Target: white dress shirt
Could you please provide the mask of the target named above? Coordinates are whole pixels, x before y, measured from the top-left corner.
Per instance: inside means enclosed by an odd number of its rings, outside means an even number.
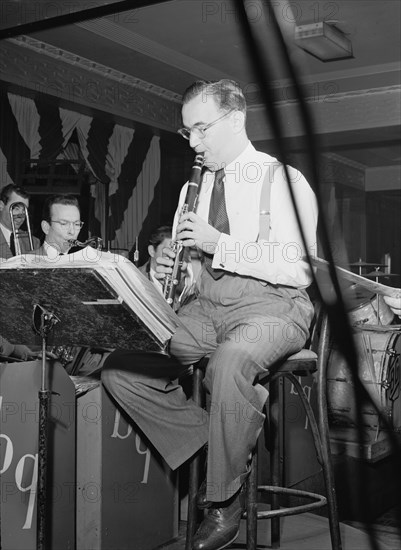
[[[219,239],[217,249],[214,254],[212,267],[247,276],[271,283],[305,289],[311,282],[311,276],[308,264],[305,260],[305,251],[287,183],[283,166],[274,157],[258,151],[249,142],[244,151],[231,163],[225,167],[225,193],[226,207],[230,225],[230,235],[222,233]],[[310,255],[316,255],[316,232],[318,213],[315,195],[303,175],[293,168],[289,167],[290,179]],[[259,239],[260,211],[260,196],[266,172],[272,180],[270,204],[270,231],[268,240]],[[209,208],[214,180],[214,173],[206,172],[203,179],[198,201],[197,214],[204,220],[208,220]],[[174,235],[187,190],[187,183],[181,190],[178,209],[175,216],[173,230]]]
[[[56,259],[61,255],[65,255],[61,253],[60,253],[59,249],[55,247],[50,244],[45,240],[43,243],[43,247],[47,257],[52,260]]]
[[[8,246],[10,247],[10,243],[11,239],[12,230],[9,229],[1,223],[0,224],[0,229],[2,232],[6,241]]]
[[[163,284],[160,280],[155,277],[155,270],[151,267],[150,266],[149,273],[149,280],[154,283],[154,284],[157,289],[162,295],[164,294],[163,289]]]

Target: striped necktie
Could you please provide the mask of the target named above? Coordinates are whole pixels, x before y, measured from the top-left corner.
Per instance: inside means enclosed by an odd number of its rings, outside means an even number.
[[[226,209],[224,186],[224,180],[225,174],[223,168],[215,172],[215,179],[209,209],[209,224],[222,233],[229,234],[230,230],[229,221]],[[224,275],[224,270],[216,270],[212,268],[212,255],[205,255],[205,264],[206,268],[213,278],[217,280]]]

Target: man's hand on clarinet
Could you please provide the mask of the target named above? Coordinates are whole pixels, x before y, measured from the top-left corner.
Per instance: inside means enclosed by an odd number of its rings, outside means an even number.
[[[208,254],[214,254],[221,233],[193,212],[189,212],[182,215],[177,226],[177,240],[182,240],[184,246],[189,247],[195,246]]]
[[[157,266],[155,272],[155,278],[161,281],[165,278],[166,274],[171,274],[173,270],[175,255],[176,257],[176,253],[171,247],[167,247],[163,249],[163,255],[156,258]],[[188,263],[184,261],[181,267],[181,271],[185,273],[188,267]]]

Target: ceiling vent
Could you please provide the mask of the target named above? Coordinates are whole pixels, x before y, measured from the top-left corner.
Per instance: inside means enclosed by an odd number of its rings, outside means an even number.
[[[295,28],[295,42],[299,47],[318,59],[324,62],[328,62],[346,59],[353,58],[352,44],[348,37],[334,25],[323,21],[321,22],[313,23],[297,26]]]

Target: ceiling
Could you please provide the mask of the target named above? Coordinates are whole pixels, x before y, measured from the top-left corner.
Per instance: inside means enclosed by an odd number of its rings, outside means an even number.
[[[159,87],[178,100],[184,89],[197,78],[216,79],[227,77],[235,79],[242,85],[250,105],[261,103],[258,80],[255,75],[241,22],[238,0],[175,0],[160,2],[141,0],[128,2],[114,1],[97,1],[68,3],[63,0],[0,0],[1,16],[0,34],[2,38],[22,33],[56,47]],[[339,94],[349,94],[378,87],[391,87],[400,85],[401,17],[400,0],[293,0],[277,0],[271,3],[276,6],[278,19],[284,32],[292,33],[295,25],[324,20],[334,24],[352,40],[354,58],[346,60],[324,63],[310,56],[295,46],[291,46],[293,61],[303,81],[305,94],[311,99],[330,99]],[[399,124],[386,129],[377,128],[363,135],[356,133],[345,142],[335,142],[335,152],[355,163],[367,167],[390,166],[399,165],[401,160]],[[275,45],[271,43],[271,22],[258,0],[247,0],[247,12],[252,30],[256,32],[270,58],[279,59]],[[278,101],[291,100],[292,88],[282,63],[275,63],[274,79]],[[82,21],[71,22],[80,16],[84,8],[110,9],[124,7],[125,11]],[[58,25],[52,28],[43,28],[48,23]],[[393,114],[395,119],[400,120],[400,111]],[[126,11],[127,6],[137,8]]]

